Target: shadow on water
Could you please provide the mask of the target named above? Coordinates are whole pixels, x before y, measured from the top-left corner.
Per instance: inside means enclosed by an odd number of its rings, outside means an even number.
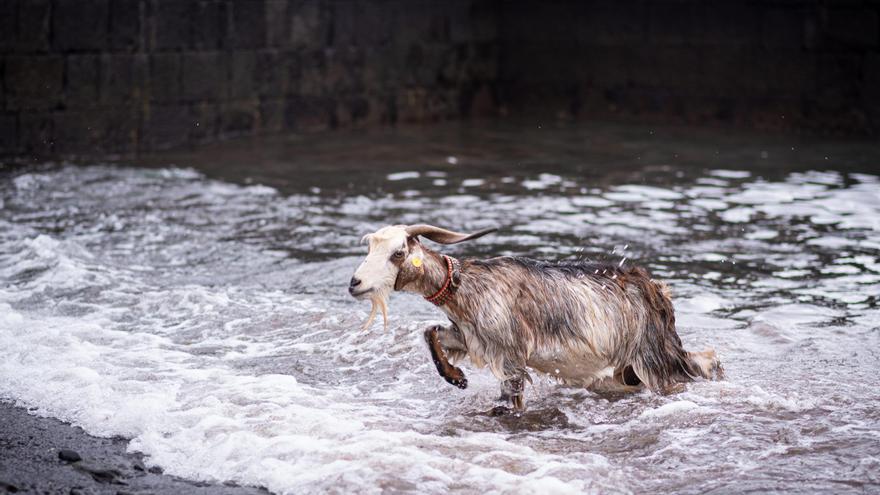
[[[470,413],[465,416],[472,419],[472,427],[479,431],[506,431],[512,433],[544,431],[558,429],[567,429],[571,427],[567,417],[563,411],[554,407],[530,408],[522,412],[514,412],[505,407],[503,411],[495,408],[484,411]],[[495,406],[499,408],[504,406]]]

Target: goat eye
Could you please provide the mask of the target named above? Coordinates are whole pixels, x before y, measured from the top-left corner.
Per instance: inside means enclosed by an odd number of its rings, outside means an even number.
[[[405,253],[404,251],[400,250],[397,251],[393,253],[393,257],[396,259],[400,259],[404,257]]]

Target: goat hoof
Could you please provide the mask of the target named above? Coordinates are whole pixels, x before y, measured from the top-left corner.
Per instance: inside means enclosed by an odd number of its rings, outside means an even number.
[[[446,381],[450,384],[455,386],[461,389],[467,389],[468,382],[463,374],[459,377],[454,378],[450,377],[445,377]]]

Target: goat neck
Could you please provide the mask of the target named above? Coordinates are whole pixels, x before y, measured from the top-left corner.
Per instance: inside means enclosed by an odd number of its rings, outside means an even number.
[[[404,287],[404,290],[415,293],[427,298],[437,293],[447,282],[448,270],[447,264],[443,256],[439,253],[423,247],[424,258],[423,263],[423,273],[410,284]]]

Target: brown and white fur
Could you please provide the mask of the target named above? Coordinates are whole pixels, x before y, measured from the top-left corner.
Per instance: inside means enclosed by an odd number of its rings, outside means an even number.
[[[548,374],[565,383],[600,390],[637,390],[643,386],[658,392],[670,392],[678,384],[698,377],[711,378],[720,376],[721,366],[712,350],[694,353],[685,351],[676,332],[673,306],[667,285],[652,279],[645,268],[575,261],[554,263],[516,257],[498,257],[485,260],[465,259],[460,262],[460,282],[456,294],[440,307],[452,323],[447,326],[431,326],[424,334],[439,373],[450,383],[464,389],[468,384],[463,372],[452,364],[466,356],[478,367],[487,366],[502,383],[502,395],[518,410],[524,410],[524,382],[529,380],[528,368]],[[364,237],[369,243],[369,253],[352,278],[349,291],[356,298],[369,298],[383,308],[389,292],[402,290],[426,296],[436,293],[447,278],[447,266],[442,256],[421,244],[420,236],[442,244],[453,244],[491,233],[492,229],[466,235],[427,225],[388,226]]]

